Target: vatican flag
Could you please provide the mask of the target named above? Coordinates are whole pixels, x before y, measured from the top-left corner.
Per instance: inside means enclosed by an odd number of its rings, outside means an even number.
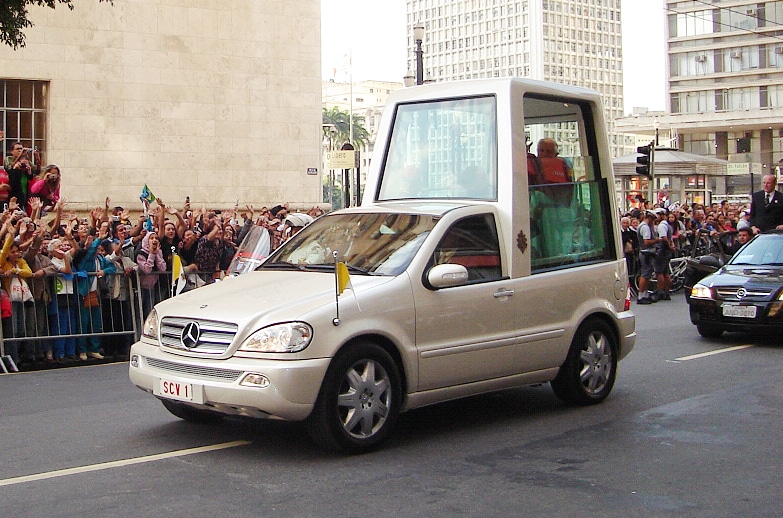
[[[350,275],[347,267],[344,262],[339,262],[336,264],[337,286],[337,292],[338,296],[342,294],[346,287],[350,287],[353,291],[353,287],[351,286]]]
[[[172,296],[176,296],[182,292],[186,284],[186,278],[184,269],[182,265],[181,259],[178,254],[174,254],[172,261]]]

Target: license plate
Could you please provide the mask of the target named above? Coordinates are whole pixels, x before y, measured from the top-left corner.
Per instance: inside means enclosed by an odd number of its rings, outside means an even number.
[[[155,394],[166,398],[186,401],[193,401],[194,395],[194,387],[192,384],[168,380],[160,378],[157,390]]]
[[[729,317],[742,318],[755,318],[756,316],[757,307],[752,305],[751,306],[729,305],[723,305],[723,316]]]

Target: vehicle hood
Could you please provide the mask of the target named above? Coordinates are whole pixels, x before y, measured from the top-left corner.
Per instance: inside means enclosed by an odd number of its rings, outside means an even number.
[[[783,267],[779,266],[728,265],[723,267],[715,273],[703,279],[700,283],[714,287],[725,286],[740,286],[752,284],[759,285],[770,285],[779,286],[783,285]]]
[[[321,306],[334,303],[336,298],[335,274],[330,272],[272,271],[255,271],[247,274],[223,280],[179,295],[159,303],[156,307],[159,317],[176,316],[232,322],[241,325],[262,316],[267,316],[270,321],[295,320]],[[395,278],[386,276],[364,276],[352,275],[350,283],[357,294],[386,283]],[[352,296],[350,286],[340,297],[341,301]]]

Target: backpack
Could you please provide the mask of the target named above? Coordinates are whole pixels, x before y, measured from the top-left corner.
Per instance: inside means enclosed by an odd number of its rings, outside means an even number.
[[[643,236],[641,232],[642,227],[645,226],[650,229],[651,236],[653,236],[653,238],[657,237],[655,230],[646,221],[642,221],[638,226],[637,231],[640,249],[641,254],[656,254],[655,246],[645,245]]]

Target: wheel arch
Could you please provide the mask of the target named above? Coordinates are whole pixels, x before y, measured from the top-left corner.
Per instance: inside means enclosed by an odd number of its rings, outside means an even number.
[[[402,408],[404,408],[407,397],[409,382],[409,371],[396,344],[389,338],[380,334],[371,333],[354,336],[347,341],[334,353],[335,359],[341,352],[355,344],[363,342],[370,342],[381,348],[388,353],[396,364],[400,377],[400,381],[402,389],[401,397],[402,401]]]
[[[577,334],[582,327],[587,325],[591,322],[595,321],[599,321],[607,325],[612,334],[614,352],[618,359],[618,360],[622,357],[620,333],[616,320],[612,318],[609,314],[598,311],[585,315],[577,326],[571,339]]]

